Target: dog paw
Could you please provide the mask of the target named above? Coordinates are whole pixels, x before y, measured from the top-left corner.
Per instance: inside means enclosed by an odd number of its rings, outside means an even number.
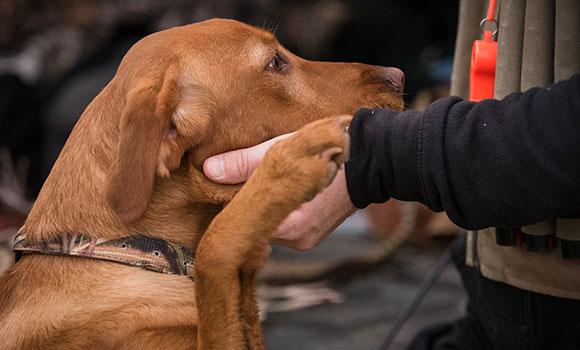
[[[278,143],[272,147],[264,159],[263,166],[270,179],[276,181],[282,181],[298,196],[300,201],[307,201],[312,199],[315,195],[332,182],[338,170],[348,159],[350,142],[347,130],[353,116],[342,116],[338,117],[327,118],[308,124],[291,137]],[[292,195],[288,193],[287,197]]]

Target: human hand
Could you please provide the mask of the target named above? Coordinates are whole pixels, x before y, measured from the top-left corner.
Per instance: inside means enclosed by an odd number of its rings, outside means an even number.
[[[305,203],[288,216],[276,232],[273,243],[283,245],[293,249],[304,250],[310,249],[317,245],[350,215],[354,212],[355,208],[348,195],[344,170],[340,169],[331,184],[315,197],[312,201]],[[286,134],[249,148],[227,152],[209,158],[204,162],[203,169],[206,176],[216,182],[226,184],[234,184],[246,181],[254,170],[259,164],[269,148],[274,144],[292,135]]]

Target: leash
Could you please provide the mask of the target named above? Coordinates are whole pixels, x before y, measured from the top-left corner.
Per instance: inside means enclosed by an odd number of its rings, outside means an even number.
[[[383,350],[389,349],[395,339],[400,332],[404,325],[410,318],[430,290],[441,275],[451,260],[450,250],[449,252],[449,245],[439,257],[435,265],[421,285],[418,292],[411,301],[397,316],[392,327],[387,336],[378,349]]]

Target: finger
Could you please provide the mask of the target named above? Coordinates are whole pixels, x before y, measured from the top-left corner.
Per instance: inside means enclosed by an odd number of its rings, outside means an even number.
[[[235,184],[243,182],[247,180],[253,171],[261,161],[268,149],[274,144],[290,136],[292,134],[285,134],[272,139],[252,147],[238,150],[231,151],[213,156],[205,160],[203,167],[204,174],[210,179],[216,182],[224,184]]]

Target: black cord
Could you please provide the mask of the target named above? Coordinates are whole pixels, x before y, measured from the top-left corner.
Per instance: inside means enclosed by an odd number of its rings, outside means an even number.
[[[428,292],[441,275],[451,260],[451,256],[448,246],[437,260],[436,264],[422,283],[418,292],[408,305],[398,314],[391,329],[379,348],[379,350],[386,350],[390,347],[404,325],[408,320],[425,297]]]

